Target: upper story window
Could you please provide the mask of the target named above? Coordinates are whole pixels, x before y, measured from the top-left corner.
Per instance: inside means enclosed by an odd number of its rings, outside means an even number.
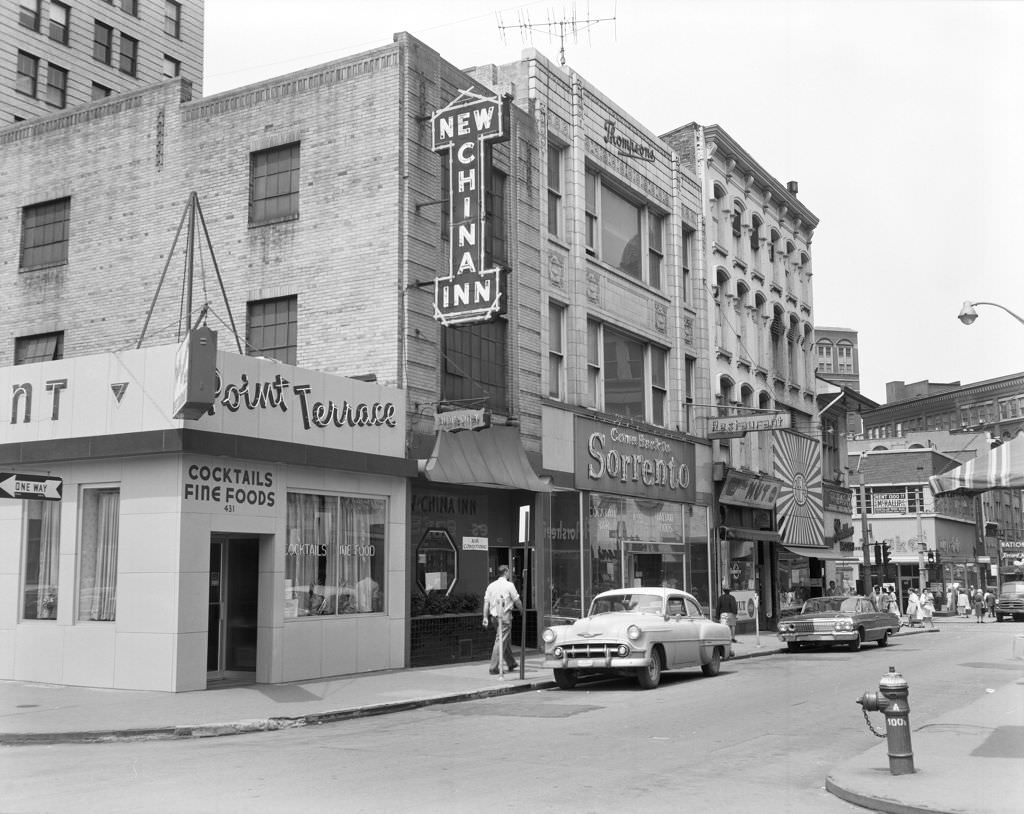
[[[175,78],[181,75],[181,62],[165,54],[163,58],[163,75],[168,78]]]
[[[133,16],[138,16],[138,0],[120,0],[120,6],[123,11]]]
[[[70,7],[55,0],[51,0],[49,14],[49,26],[48,35],[51,40],[62,44],[67,45],[69,41],[70,19]]]
[[[738,259],[742,258],[742,247],[743,217],[744,211],[742,207],[738,202],[734,202],[731,221],[732,243],[732,254],[734,258]]]
[[[40,30],[40,10],[41,0],[21,0],[19,8],[19,22],[21,26],[25,27],[37,32]]]
[[[297,296],[286,297],[248,302],[247,312],[246,349],[247,355],[272,358],[291,365],[297,364]]]
[[[113,92],[110,88],[95,82],[93,82],[91,86],[91,100],[94,101],[110,96]]]
[[[35,98],[37,90],[39,58],[22,51],[18,51],[16,87],[17,92]]]
[[[565,327],[566,307],[554,301],[549,301],[548,340],[548,396],[553,399],[562,400],[565,395]]]
[[[822,340],[816,344],[817,352],[817,370],[826,373],[831,373],[835,372],[833,358],[833,347],[830,341]]]
[[[750,254],[751,264],[754,269],[759,271],[761,242],[763,229],[763,221],[756,215],[751,215],[750,240]]]
[[[133,77],[136,76],[137,71],[138,53],[138,40],[122,33],[120,37],[119,68],[121,72]]]
[[[609,413],[638,419],[662,426],[666,423],[667,397],[667,350],[621,332],[595,320],[588,320],[588,376],[591,406]]]
[[[664,260],[664,254],[662,232],[663,218],[648,213],[647,217],[648,227],[648,282],[651,287],[660,289],[662,282],[662,267]]]
[[[164,32],[172,37],[180,39],[181,33],[181,4],[172,0],[165,0],[164,21]]]
[[[499,265],[508,265],[507,235],[506,212],[505,214],[507,176],[502,172],[492,167],[489,172],[485,192],[485,209],[487,221],[485,232],[484,259],[485,266],[489,268]]]
[[[68,258],[68,245],[70,210],[70,198],[64,198],[22,208],[21,269],[28,269],[65,264]]]
[[[693,250],[694,242],[694,231],[684,226],[682,232],[680,253],[682,298],[684,303],[690,304],[693,298],[692,289]]]
[[[113,29],[109,26],[99,21],[94,21],[93,52],[94,59],[108,65],[112,64],[112,53]]]
[[[845,374],[852,374],[856,371],[854,369],[853,346],[849,342],[840,341],[836,347],[838,373]]]
[[[563,205],[563,163],[564,149],[555,144],[549,143],[547,153],[547,176],[548,200],[547,227],[549,236],[562,238],[564,220]]]
[[[64,335],[62,331],[21,337],[15,338],[14,364],[19,365],[58,360],[63,358]]]
[[[501,414],[506,414],[509,408],[507,373],[507,322],[499,318],[483,323],[444,327],[442,331],[442,349],[443,365],[442,400],[471,406],[482,406]]]
[[[299,218],[299,173],[300,146],[298,142],[257,152],[251,154],[249,225],[255,226]]]
[[[651,219],[661,220],[661,216],[627,198],[621,194],[596,173],[586,173],[586,250],[588,254],[639,280],[645,280],[652,285],[651,256],[656,257],[658,262],[654,274],[660,287],[662,250],[660,245],[662,230],[661,223],[651,226]],[[652,256],[651,236],[655,234],[659,244]]]
[[[49,105],[60,108],[64,108],[66,104],[67,81],[68,71],[51,63],[48,67],[47,89],[46,100]]]

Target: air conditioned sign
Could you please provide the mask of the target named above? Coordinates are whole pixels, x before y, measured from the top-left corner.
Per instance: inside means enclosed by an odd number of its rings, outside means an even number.
[[[450,325],[489,321],[504,310],[502,268],[485,268],[486,193],[485,186],[487,164],[486,143],[507,140],[508,101],[497,97],[482,96],[465,89],[449,106],[432,113],[432,149],[436,152],[449,152],[449,266],[447,276],[435,279],[434,317],[445,326]]]

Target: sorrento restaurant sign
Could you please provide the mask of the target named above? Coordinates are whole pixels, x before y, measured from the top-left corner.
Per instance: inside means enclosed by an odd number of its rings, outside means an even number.
[[[575,427],[575,485],[579,490],[604,492],[680,502],[693,502],[697,496],[694,479],[695,447],[690,443],[625,426],[577,417]]]
[[[486,193],[485,184],[488,174],[487,143],[507,140],[508,101],[495,96],[483,96],[464,89],[451,104],[432,113],[432,149],[436,152],[448,152],[449,264],[447,276],[435,278],[434,317],[445,326],[489,321],[505,310],[503,269],[498,267],[485,268]]]

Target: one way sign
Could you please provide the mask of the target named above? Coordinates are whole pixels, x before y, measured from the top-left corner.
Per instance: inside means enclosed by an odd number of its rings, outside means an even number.
[[[39,500],[62,500],[62,478],[41,475],[6,473],[0,473],[0,498],[32,499]]]

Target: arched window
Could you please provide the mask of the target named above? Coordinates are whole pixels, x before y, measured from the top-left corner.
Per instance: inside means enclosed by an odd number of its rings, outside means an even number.
[[[827,339],[820,339],[816,344],[816,368],[819,372],[830,374],[835,372],[835,366],[833,353],[834,349],[831,341]]]
[[[725,189],[720,183],[715,183],[713,187],[712,197],[710,202],[711,206],[711,212],[715,225],[713,233],[716,241],[723,247],[727,245],[725,238],[726,222],[726,198],[727,194]]]
[[[718,408],[718,415],[723,416],[730,415],[734,413],[735,383],[731,377],[727,375],[723,375],[719,377]]]
[[[854,349],[852,343],[847,340],[840,340],[836,346],[836,372],[842,374],[851,375],[855,375],[854,354]]]
[[[734,200],[732,206],[731,231],[732,237],[731,252],[734,259],[744,260],[743,243],[742,238],[744,209],[742,205],[738,200]]]

